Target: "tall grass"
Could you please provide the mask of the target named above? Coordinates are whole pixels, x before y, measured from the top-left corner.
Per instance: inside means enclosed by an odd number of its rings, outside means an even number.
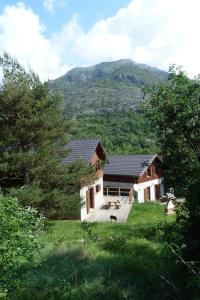
[[[174,268],[171,255],[167,248],[165,243],[158,239],[155,232],[159,222],[164,221],[169,222],[173,222],[174,216],[165,217],[162,206],[157,204],[135,204],[129,216],[128,222],[123,224],[105,223],[95,223],[90,225],[89,231],[80,222],[66,221],[57,221],[49,223],[48,230],[42,238],[43,246],[38,256],[35,257],[35,264],[31,270],[21,273],[21,278],[24,283],[25,289],[18,294],[12,294],[13,299],[48,299],[91,300],[102,299],[107,300],[116,299],[180,299],[179,288],[179,284],[175,283],[177,276],[177,272],[174,272]]]

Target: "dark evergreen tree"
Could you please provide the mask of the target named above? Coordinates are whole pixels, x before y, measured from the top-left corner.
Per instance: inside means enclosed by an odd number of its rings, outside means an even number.
[[[69,122],[62,116],[61,105],[62,98],[55,94],[50,93],[47,83],[42,83],[37,75],[31,71],[27,72],[16,60],[11,58],[8,54],[4,54],[0,59],[0,65],[3,71],[3,79],[0,88],[0,127],[1,131],[0,144],[0,186],[10,191],[15,195],[17,194],[19,198],[24,204],[35,205],[45,212],[47,216],[56,217],[74,217],[79,212],[80,206],[79,191],[81,179],[92,172],[82,164],[80,163],[71,166],[63,164],[63,160],[67,153],[63,146],[67,140],[67,135],[69,127]]]

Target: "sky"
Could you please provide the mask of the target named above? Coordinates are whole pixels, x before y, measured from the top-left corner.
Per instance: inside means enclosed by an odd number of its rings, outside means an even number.
[[[199,57],[200,49],[200,20],[199,16],[200,8],[200,0],[23,0],[19,1],[9,0],[0,0],[0,55],[5,51],[17,58],[20,63],[26,67],[30,67],[39,75],[42,80],[53,79],[62,75],[72,68],[78,66],[90,66],[103,61],[111,61],[121,59],[131,59],[136,62],[150,65],[167,71],[171,63],[181,67],[192,77],[200,73],[200,61]]]

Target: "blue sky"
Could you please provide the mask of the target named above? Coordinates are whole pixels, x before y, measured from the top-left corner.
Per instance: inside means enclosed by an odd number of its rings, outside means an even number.
[[[0,13],[2,13],[4,8],[9,5],[16,5],[17,2],[23,2],[27,7],[31,7],[35,13],[39,15],[42,21],[46,27],[45,35],[48,36],[53,32],[58,31],[62,25],[70,20],[74,14],[77,14],[80,24],[85,30],[89,30],[95,22],[99,21],[100,19],[115,15],[118,10],[122,7],[126,6],[131,0],[63,0],[47,1],[47,3],[52,3],[53,9],[51,10],[45,7],[45,1],[39,0],[26,0],[22,1],[8,0],[0,0]]]
[[[55,78],[65,73],[74,66],[89,66],[100,62],[128,58],[140,63],[145,63],[162,69],[167,70],[170,64],[182,65],[185,70],[192,76],[200,73],[200,62],[199,58],[200,48],[199,34],[200,22],[199,14],[200,8],[200,0],[194,0],[78,0],[26,0],[22,1],[6,0],[0,0],[0,53],[6,51],[17,58],[24,66],[29,66],[40,75],[41,79]]]

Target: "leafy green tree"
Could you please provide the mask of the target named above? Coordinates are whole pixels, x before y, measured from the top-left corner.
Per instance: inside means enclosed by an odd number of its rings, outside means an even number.
[[[161,145],[161,152],[163,156],[165,165],[165,175],[168,186],[173,186],[177,195],[186,196],[186,202],[178,208],[177,221],[177,227],[182,236],[181,243],[184,247],[184,253],[192,260],[200,260],[200,169],[200,78],[198,77],[191,79],[179,68],[172,66],[169,73],[169,80],[165,83],[159,84],[153,87],[148,90],[151,96],[151,99],[148,105],[148,114],[152,121]]]
[[[67,152],[64,146],[67,140],[67,135],[69,128],[69,122],[62,116],[62,99],[56,94],[52,94],[49,90],[47,83],[42,83],[37,75],[31,71],[26,72],[22,66],[8,55],[4,54],[0,59],[0,65],[3,71],[3,80],[0,86],[0,152],[0,186],[5,189],[10,190],[12,187],[12,195],[17,195],[24,205],[34,205],[37,207],[49,217],[56,218],[71,217],[77,214],[80,209],[80,198],[78,192],[80,188],[82,179],[91,173],[84,165],[77,164],[69,166],[64,164],[62,160],[66,157]]]
[[[200,122],[199,118],[200,114],[200,106],[199,101],[200,83],[199,78],[191,80],[187,76],[182,70],[177,70],[171,67],[168,81],[165,83],[157,85],[149,89],[151,96],[151,100],[149,104],[150,110],[150,116],[155,128],[161,144],[162,153],[165,159],[166,165],[167,178],[169,181],[169,185],[176,185],[176,189],[182,195],[187,193],[189,187],[193,184],[198,172],[198,167],[200,159]],[[171,168],[167,168],[168,164]]]
[[[14,289],[19,288],[20,284],[18,280],[18,273],[21,266],[27,265],[30,258],[35,249],[39,248],[39,242],[38,237],[41,233],[43,229],[44,223],[44,217],[38,214],[36,210],[30,207],[24,208],[19,205],[17,199],[0,194],[0,239],[1,243],[0,248],[0,280],[1,284],[0,291],[0,298],[5,298],[8,293]]]
[[[72,119],[73,126],[70,130],[70,133],[77,138],[84,137],[96,137],[100,138],[108,154],[131,154],[150,153],[154,153],[158,151],[158,147],[156,141],[155,134],[150,125],[149,119],[145,118],[143,109],[139,112],[132,112],[134,111],[126,112],[105,112],[104,114],[96,115],[81,115]]]

